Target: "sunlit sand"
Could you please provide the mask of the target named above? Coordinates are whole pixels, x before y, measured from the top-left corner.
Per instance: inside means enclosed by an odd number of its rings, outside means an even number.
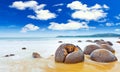
[[[51,43],[47,46],[47,44],[45,44],[46,46],[44,47],[43,47],[41,43],[42,43],[42,41],[37,43],[40,44],[38,48],[34,50],[34,49],[30,48],[32,49],[27,48],[26,51],[21,51],[23,50],[18,49],[16,53],[14,52],[12,53],[15,53],[15,56],[11,57],[3,57],[3,55],[1,55],[0,60],[0,72],[119,72],[120,70],[120,52],[119,54],[120,50],[120,44],[114,42],[117,40],[113,40],[114,45],[113,48],[115,48],[116,52],[115,53],[116,57],[117,55],[118,61],[107,63],[103,63],[97,62],[90,60],[88,55],[85,55],[85,61],[80,63],[72,64],[56,63],[54,60],[54,53],[57,48],[60,44],[56,42],[59,40],[54,40],[56,41],[50,41],[53,43]],[[42,57],[43,58],[32,58],[32,52],[33,52],[35,51],[39,52]],[[79,45],[82,49],[88,44],[91,44],[89,43],[84,42],[82,43],[73,42],[73,44]],[[47,49],[44,49],[46,50],[42,50],[40,47],[40,46]],[[77,41],[73,39],[71,40],[70,41],[70,42],[75,41]],[[69,39],[65,40],[63,40],[67,42]],[[5,52],[4,55],[9,53]],[[19,40],[17,43],[19,44]],[[48,43],[50,42],[48,41],[47,41]],[[50,47],[54,46],[53,47],[53,48]],[[4,45],[3,47],[5,47]],[[50,48],[48,49],[46,48]],[[3,48],[2,50],[4,50]],[[55,44],[57,45],[54,45]],[[49,52],[51,53],[48,53]]]

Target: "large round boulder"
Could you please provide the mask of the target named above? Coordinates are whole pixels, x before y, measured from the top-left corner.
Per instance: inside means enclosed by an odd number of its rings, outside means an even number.
[[[82,51],[80,50],[78,51],[76,51],[68,54],[65,59],[64,63],[76,63],[84,61],[84,55]]]
[[[65,44],[61,44],[57,49],[55,53],[55,60],[56,62],[69,63],[75,63],[80,62],[84,60],[84,57],[83,59],[79,59],[83,57],[80,56],[84,56],[79,46],[76,46],[72,44],[66,43]],[[80,53],[80,51],[81,51],[81,52]],[[76,57],[76,55],[77,55],[77,56]]]
[[[117,59],[115,55],[111,52],[109,50],[103,49],[96,49],[98,50],[94,50],[90,55],[90,59],[97,62],[110,62],[117,61]]]
[[[84,49],[84,54],[89,55],[91,54],[91,52],[97,49],[101,49],[100,48],[98,45],[94,45],[93,44],[86,46]]]
[[[113,53],[115,53],[115,51],[110,45],[106,44],[101,44],[101,46],[100,44],[101,48],[106,49],[112,52]]]

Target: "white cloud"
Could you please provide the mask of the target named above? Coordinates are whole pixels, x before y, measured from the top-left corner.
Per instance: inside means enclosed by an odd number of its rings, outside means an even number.
[[[114,23],[106,23],[106,26],[114,26]]]
[[[28,15],[28,19],[29,18],[40,20],[47,20],[53,18],[57,17],[56,16],[56,14],[52,13],[48,10],[37,10],[35,11],[36,15],[37,16],[32,15]]]
[[[38,3],[35,1],[28,1],[24,2],[20,1],[14,1],[16,2],[12,2],[14,3],[8,7],[15,8],[21,10],[25,10],[27,8],[32,8],[36,7]]]
[[[110,8],[105,4],[104,3],[103,8],[108,9]]]
[[[120,20],[120,14],[117,16],[114,17],[119,20]]]
[[[24,33],[28,32],[29,31],[35,31],[39,29],[39,27],[34,25],[35,24],[30,24],[32,23],[26,25],[22,28],[21,32]]]
[[[63,10],[61,9],[56,10],[59,12],[60,12]]]
[[[86,22],[78,22],[70,20],[69,19],[68,23],[59,23],[61,24],[54,22],[49,23],[52,24],[47,28],[54,30],[76,30],[86,28],[84,29],[89,28]]]
[[[116,32],[120,32],[120,29],[115,29]]]
[[[24,2],[20,1],[14,1],[16,2],[12,2],[14,3],[8,7],[15,8],[21,10],[26,10],[24,9],[28,8],[34,11],[32,12],[35,12],[35,15],[29,15],[26,17],[33,19],[42,20],[46,20],[54,18],[56,18],[56,14],[51,12],[50,11],[46,9],[45,11],[44,8],[46,5],[47,4],[43,4],[37,5],[39,4],[35,1],[28,1]]]
[[[98,4],[97,4],[93,6],[89,7],[88,8],[86,4],[82,4],[81,2],[77,1],[73,1],[73,2],[67,5],[67,7],[73,10],[75,10],[75,12],[73,12],[71,16],[76,19],[80,19],[89,21],[90,20],[95,20],[96,21],[102,18],[105,18],[107,14],[107,13],[104,12],[104,9],[108,9],[109,7],[106,5],[105,4],[102,6]]]
[[[52,5],[55,6],[63,6],[64,4],[63,3],[59,3],[59,4]]]

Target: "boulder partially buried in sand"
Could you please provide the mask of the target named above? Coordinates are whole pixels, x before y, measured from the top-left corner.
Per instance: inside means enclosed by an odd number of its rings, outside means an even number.
[[[115,53],[115,51],[110,45],[106,44],[101,44],[100,47],[104,49],[106,49],[112,52],[113,53]]]
[[[80,48],[79,47],[72,44],[61,44],[56,51],[55,56],[55,60],[56,62],[69,63],[75,63],[82,62],[84,59],[84,55]]]
[[[58,43],[62,43],[64,41],[58,41]]]
[[[78,42],[83,42],[80,40],[78,40]]]
[[[95,43],[99,45],[104,44],[109,44],[107,42],[99,40],[99,41]]]
[[[116,42],[120,44],[120,41],[118,41]]]
[[[33,52],[32,56],[34,57],[32,58],[41,58],[40,54],[36,52]]]
[[[94,42],[91,40],[86,40],[86,42]]]
[[[26,47],[23,47],[22,50],[26,50]]]
[[[95,61],[98,62],[110,62],[117,61],[117,59],[115,55],[111,52],[109,50],[103,49],[97,49],[93,51],[90,55],[90,59]]]
[[[91,54],[91,52],[97,49],[101,49],[100,48],[98,45],[94,45],[93,44],[86,46],[84,49],[84,54],[89,55]]]
[[[111,46],[113,46],[113,43],[109,41],[106,42]]]
[[[107,44],[111,46],[113,46],[113,43],[109,41],[105,41],[101,39],[102,40],[95,40],[94,42],[99,45],[103,44]]]

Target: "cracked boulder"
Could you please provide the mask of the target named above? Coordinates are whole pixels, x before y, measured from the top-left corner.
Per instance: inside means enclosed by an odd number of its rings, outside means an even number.
[[[56,62],[67,63],[76,63],[84,61],[84,55],[81,49],[79,49],[81,48],[72,44],[66,43],[65,44],[61,44],[58,48],[55,53],[55,60]]]

